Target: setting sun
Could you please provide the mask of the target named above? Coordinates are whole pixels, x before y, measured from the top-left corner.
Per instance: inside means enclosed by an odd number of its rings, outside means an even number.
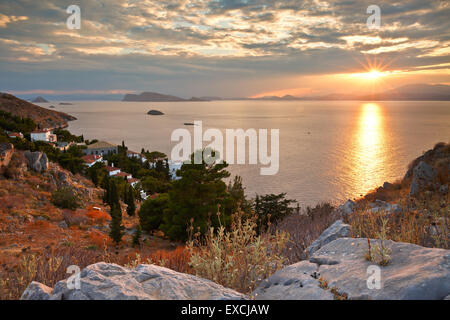
[[[353,76],[360,79],[369,80],[377,80],[388,75],[390,73],[385,71],[380,71],[376,69],[373,69],[369,71],[364,73],[357,73],[353,74]]]

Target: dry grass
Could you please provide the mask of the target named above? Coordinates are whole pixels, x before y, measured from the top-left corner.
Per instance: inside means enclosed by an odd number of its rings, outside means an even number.
[[[362,238],[379,238],[379,233],[383,228],[383,221],[386,221],[386,239],[401,242],[411,243],[427,247],[449,248],[448,233],[449,235],[449,222],[450,212],[448,204],[448,196],[443,197],[437,193],[433,194],[422,195],[419,199],[410,199],[409,202],[403,201],[402,206],[406,209],[401,213],[391,214],[384,212],[378,212],[374,213],[369,210],[365,210],[353,213],[348,217],[347,221],[351,226],[352,236]]]
[[[211,227],[205,237],[201,239],[199,233],[193,236],[188,243],[188,248],[191,257],[190,262],[195,274],[199,276],[210,280],[243,293],[249,293],[264,279],[268,277],[283,266],[287,260],[282,254],[288,241],[287,233],[278,231],[273,234],[268,233],[260,235],[257,234],[257,217],[253,216],[244,220],[242,211],[238,211],[232,218],[231,228],[228,232],[221,226],[216,230]]]
[[[11,299],[18,299],[31,281],[37,281],[52,287],[59,281],[69,276],[66,272],[68,266],[72,265],[76,265],[82,268],[90,264],[100,258],[94,252],[87,250],[82,250],[70,247],[61,247],[57,249],[45,249],[41,255],[33,254],[26,254],[22,256],[21,263],[11,270],[5,270],[0,281],[0,300]]]
[[[138,264],[145,263],[151,263],[169,268],[180,272],[193,273],[189,266],[189,251],[183,246],[171,251],[159,250],[142,258],[140,254],[136,254],[128,256],[113,254],[113,248],[106,245],[107,238],[101,245],[101,243],[95,244],[100,246],[104,251],[100,253],[95,250],[73,246],[61,246],[56,249],[52,248],[45,249],[42,254],[31,253],[22,255],[20,263],[10,269],[3,269],[0,280],[0,300],[6,300],[19,299],[21,295],[31,281],[38,281],[52,288],[59,281],[68,278],[69,274],[65,272],[70,265],[75,265],[82,269],[89,265],[103,261],[109,263],[114,263],[131,268],[135,268]]]
[[[291,214],[273,227],[276,230],[287,233],[290,239],[283,253],[288,259],[290,263],[294,263],[304,259],[304,252],[307,247],[320,236],[322,232],[334,222],[339,219],[339,216],[334,209],[333,206],[328,203],[322,203],[313,208],[307,207],[305,211],[298,213]]]

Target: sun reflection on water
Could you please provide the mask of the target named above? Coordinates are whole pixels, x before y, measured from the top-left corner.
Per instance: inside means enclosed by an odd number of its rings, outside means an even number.
[[[353,157],[354,180],[357,184],[359,190],[364,193],[374,188],[380,183],[380,179],[386,160],[384,120],[382,109],[377,103],[366,103],[361,106],[361,110],[358,116],[358,122],[355,134],[356,141],[354,159]]]

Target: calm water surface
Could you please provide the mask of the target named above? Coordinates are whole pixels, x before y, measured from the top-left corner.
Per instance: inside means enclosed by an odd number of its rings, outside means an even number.
[[[278,174],[273,176],[263,176],[259,174],[260,165],[235,165],[230,167],[230,171],[243,177],[249,195],[286,192],[289,197],[297,199],[302,205],[312,205],[321,201],[339,202],[363,194],[387,181],[392,181],[403,176],[409,162],[440,141],[450,141],[450,102],[378,102],[374,103],[350,101],[331,102],[327,101],[314,102],[236,101],[166,103],[126,102],[90,102],[82,101],[69,106],[56,105],[56,109],[73,115],[79,119],[70,123],[69,130],[76,134],[83,134],[86,139],[97,139],[119,144],[124,140],[131,150],[140,151],[142,147],[146,149],[162,151],[169,155],[175,143],[170,141],[172,131],[177,128],[186,128],[192,131],[192,127],[185,127],[183,123],[203,120],[203,130],[209,128],[228,129],[280,129],[280,168]],[[165,112],[165,116],[149,116],[145,113],[152,108]]]

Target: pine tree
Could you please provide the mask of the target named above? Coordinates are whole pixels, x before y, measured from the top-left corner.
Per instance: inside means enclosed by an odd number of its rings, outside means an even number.
[[[122,215],[120,207],[113,206],[110,213],[111,215],[110,230],[109,235],[115,243],[117,245],[120,243],[122,238],[124,234],[124,227],[122,224]]]

